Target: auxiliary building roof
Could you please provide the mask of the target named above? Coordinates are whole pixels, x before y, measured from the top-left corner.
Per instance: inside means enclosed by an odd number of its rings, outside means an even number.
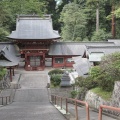
[[[94,53],[104,53],[105,55],[110,54],[116,52],[120,52],[120,46],[90,46],[92,47],[88,47],[87,49],[89,53],[89,54]]]
[[[59,39],[60,37],[60,36],[57,31],[53,30],[52,21],[51,17],[49,16],[45,16],[44,18],[40,18],[39,16],[32,15],[34,16],[20,16],[17,18],[16,29],[15,31],[11,31],[13,32],[7,37],[13,39],[34,40],[44,40]]]
[[[89,55],[89,61],[92,62],[100,62],[103,56],[106,55],[111,54],[116,52],[120,52],[120,46],[89,46],[88,48],[87,46],[87,51]]]
[[[86,50],[86,46],[85,45],[77,44],[79,43],[69,42],[71,43],[67,42],[58,42],[54,43],[50,46],[49,55],[70,55],[77,56],[75,55],[79,56],[77,55],[82,56],[84,55]]]
[[[20,59],[19,58],[18,56],[17,58],[17,50],[15,48],[14,44],[10,43],[0,43],[0,66],[7,67],[14,66],[18,65]]]

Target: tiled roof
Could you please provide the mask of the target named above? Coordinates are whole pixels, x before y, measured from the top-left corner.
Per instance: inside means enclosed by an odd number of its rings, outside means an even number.
[[[118,46],[119,44],[120,46],[120,39],[108,39],[108,42],[114,42],[114,44]]]
[[[52,21],[53,20],[49,17],[40,18],[39,16],[34,16],[34,15],[32,16],[19,16],[17,20],[16,26],[16,30],[11,33],[8,37],[8,38],[15,39],[22,39],[26,40],[24,39],[31,40],[38,40],[42,39],[40,40],[49,39],[59,39],[60,37],[57,31],[53,30]]]
[[[5,67],[10,67],[18,65],[18,62],[12,62],[4,60],[0,60],[0,66]]]
[[[78,57],[80,58],[74,63],[76,64],[73,64],[74,69],[76,70],[80,77],[81,76],[82,76],[88,73],[89,71],[90,66],[89,61],[87,58],[82,58]],[[77,57],[76,56],[76,58],[77,58]],[[75,59],[75,58],[74,57],[74,59]]]
[[[76,55],[83,56],[86,50],[86,46],[85,45],[81,45],[77,43],[72,42],[74,43],[70,42],[71,43],[62,42],[57,42],[55,43],[50,46],[49,55]]]
[[[109,41],[111,42],[105,41],[85,41],[77,42],[73,42],[69,41],[71,42],[64,42],[67,43],[73,43],[81,45],[90,46],[114,46],[115,45],[114,41]]]
[[[106,54],[110,54],[116,52],[120,52],[120,46],[90,46],[92,47],[88,47],[87,49],[90,55],[90,53],[104,53],[106,56]]]
[[[5,66],[5,67],[18,65],[20,59],[18,59],[20,58],[16,56],[17,52],[17,50],[16,50],[14,45],[11,43],[0,43],[0,56],[4,56],[5,59],[1,58],[3,59],[0,58],[0,66]]]
[[[78,56],[76,57],[72,57],[73,61],[76,63],[78,63],[82,57],[83,56]]]

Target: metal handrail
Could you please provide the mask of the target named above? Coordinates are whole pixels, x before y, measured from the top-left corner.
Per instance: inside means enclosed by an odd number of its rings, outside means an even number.
[[[106,109],[115,111],[120,112],[120,108],[113,107],[104,105],[100,105],[99,109],[99,113],[98,120],[102,120],[102,112],[103,108]]]
[[[85,105],[86,109],[86,120],[90,120],[89,107],[88,103],[84,101],[76,100],[78,99],[67,98],[55,95],[51,95],[51,99],[52,103],[55,103],[53,104],[58,105],[59,103],[58,104],[59,101],[58,100],[60,99],[60,107],[62,110],[63,106],[63,98],[65,100],[66,106],[66,115],[68,112],[68,100],[73,101],[75,104],[75,114],[76,120],[80,119],[78,117],[78,111],[77,106],[78,108],[78,103],[80,103],[84,105]]]

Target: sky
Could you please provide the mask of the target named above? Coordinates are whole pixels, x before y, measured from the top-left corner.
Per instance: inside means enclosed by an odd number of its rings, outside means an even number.
[[[59,4],[63,1],[61,0],[54,0],[58,3],[56,4]]]

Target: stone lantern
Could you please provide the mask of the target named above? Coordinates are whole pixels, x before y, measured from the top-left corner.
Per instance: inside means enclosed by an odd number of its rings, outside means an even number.
[[[61,79],[61,81],[60,86],[63,87],[70,87],[71,86],[70,81],[70,79],[68,71],[65,71]]]

